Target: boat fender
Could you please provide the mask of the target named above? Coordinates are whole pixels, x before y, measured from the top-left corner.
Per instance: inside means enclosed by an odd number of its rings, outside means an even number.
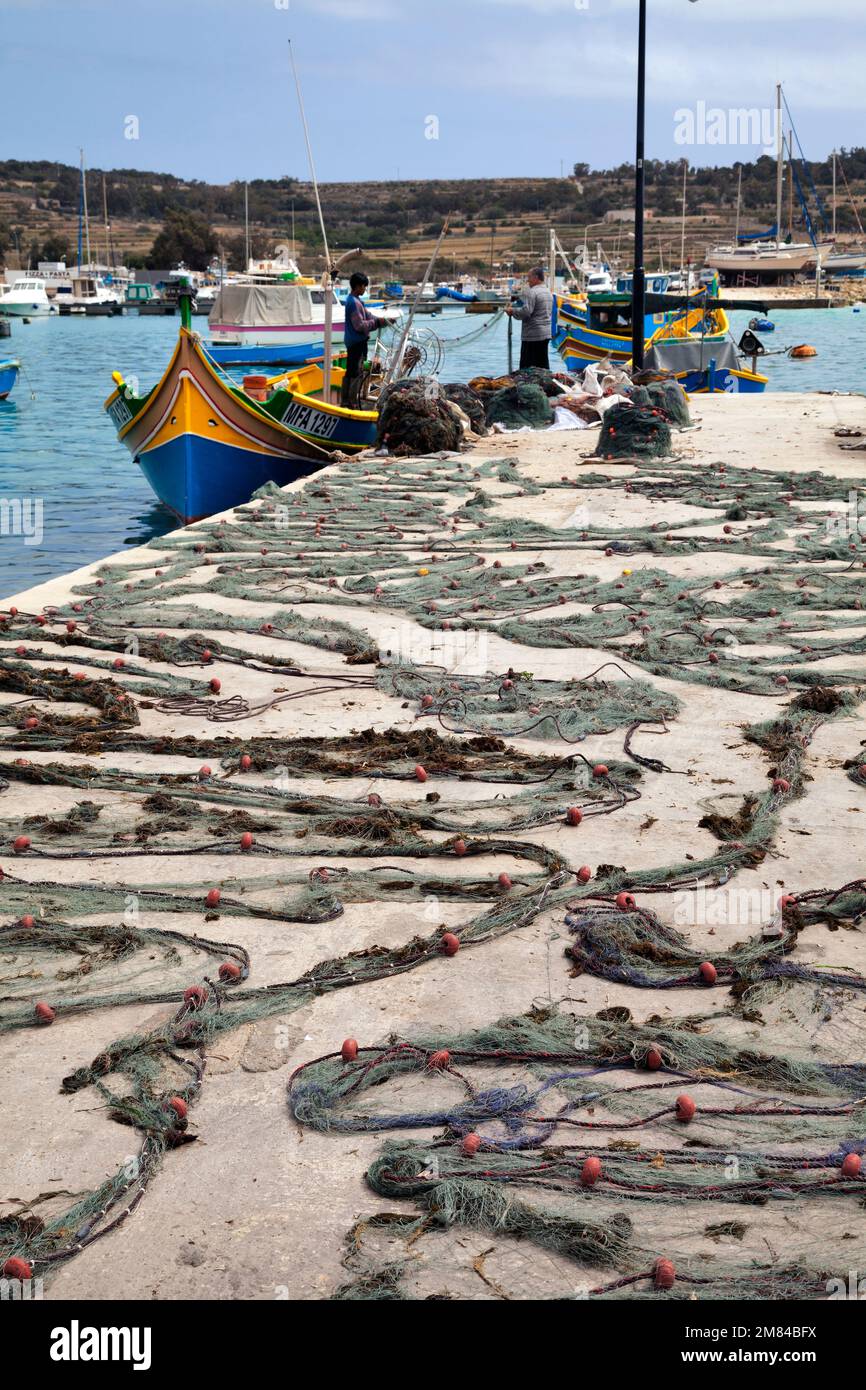
[[[791,348],[789,352],[789,357],[793,359],[804,358],[812,358],[817,356],[817,350],[813,345],[801,344]]]
[[[269,393],[269,378],[264,375],[249,375],[243,377],[242,387],[245,394],[258,401],[267,401]]]

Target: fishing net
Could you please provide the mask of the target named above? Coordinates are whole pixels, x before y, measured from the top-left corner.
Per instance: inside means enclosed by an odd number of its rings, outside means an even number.
[[[463,952],[480,952],[495,989],[497,942],[549,944],[549,989],[560,998],[603,981],[614,1002],[599,1014],[541,1009],[459,1037],[365,1038],[357,1058],[325,1057],[294,1075],[290,1092],[294,1120],[330,1136],[408,1131],[365,1159],[372,1193],[408,1204],[392,1222],[373,1213],[351,1234],[344,1298],[424,1296],[422,1248],[447,1249],[455,1229],[556,1255],[580,1278],[550,1296],[817,1298],[858,1259],[863,1182],[849,1161],[863,1154],[862,977],[841,950],[863,930],[864,882],[796,883],[753,929],[699,942],[671,919],[671,904],[775,872],[784,822],[807,806],[816,745],[862,708],[864,630],[861,547],[839,513],[854,479],[648,457],[614,480],[598,458],[561,480],[482,454],[435,459],[373,457],[335,466],[289,494],[268,486],[245,508],[163,538],[76,581],[68,602],[0,616],[0,844],[0,1039],[22,1038],[37,1050],[52,1019],[99,1020],[92,1047],[74,1041],[56,1079],[68,1101],[84,1093],[138,1137],[136,1159],[84,1192],[71,1174],[61,1191],[0,1215],[0,1258],[21,1257],[43,1275],[123,1224],[176,1149],[196,1150],[195,1112],[209,1057],[243,1026],[285,1018],[338,990],[399,979]],[[637,802],[684,781],[679,758],[656,756],[697,686],[752,699],[737,736],[752,755],[746,787],[695,814],[694,830],[635,855]],[[291,942],[295,924],[304,927],[311,957],[271,975],[254,929]],[[385,944],[355,937],[356,908],[380,912],[402,904],[408,929]],[[624,828],[612,861],[580,866],[599,815]],[[691,1011],[636,1024],[619,1001],[623,989]],[[865,784],[855,736],[841,726],[846,752],[832,772],[853,799]],[[581,503],[615,487],[639,506],[637,524]],[[542,495],[565,513],[564,523],[538,522],[525,499]],[[358,707],[340,730],[321,720],[332,698]],[[275,715],[301,708],[318,718],[308,731],[288,730]],[[338,947],[312,944],[331,923],[346,929]],[[653,520],[657,502],[688,509],[675,520]],[[659,1257],[677,1266],[672,1288],[656,1277]],[[598,1178],[582,1182],[587,1157],[602,1160]],[[531,654],[568,649],[567,663],[538,659]],[[675,1109],[682,1093],[696,1104],[687,1121]],[[621,562],[592,574],[598,555]],[[235,674],[257,683],[232,691]]]
[[[407,1296],[399,1286],[411,1274],[405,1254],[420,1237],[461,1225],[502,1239],[514,1236],[559,1255],[584,1271],[583,1297],[646,1297],[807,1298],[827,1291],[825,1253],[809,1238],[794,1241],[788,1266],[766,1260],[750,1211],[778,1202],[794,1226],[820,1208],[825,1226],[838,1230],[831,1208],[866,1193],[865,1180],[842,1169],[866,1149],[863,1109],[866,1067],[791,1061],[773,1052],[742,1051],[709,1037],[700,1015],[637,1027],[623,1008],[583,1017],[538,1009],[465,1036],[402,1039],[320,1059],[295,1070],[289,1085],[289,1106],[299,1124],[332,1134],[440,1130],[428,1139],[390,1140],[368,1168],[367,1183],[378,1196],[413,1203],[418,1215],[403,1220],[394,1234],[405,1246],[404,1258],[378,1266],[362,1256],[363,1236],[378,1220],[369,1216],[351,1234],[355,1277],[336,1297]],[[734,1259],[696,1249],[688,1227],[708,1238],[742,1244]],[[675,1225],[664,1214],[671,1204],[678,1210]]]
[[[553,422],[553,412],[542,387],[532,382],[505,387],[494,394],[487,407],[486,420],[488,425],[499,424],[508,429],[516,429],[526,426],[536,429],[545,428]]]
[[[645,393],[649,399],[648,388],[634,388],[635,404],[624,403],[613,405],[604,414],[595,456],[606,459],[631,459],[637,457],[665,459],[671,457],[672,449],[670,429],[658,408],[642,404],[638,398],[638,393]]]
[[[469,419],[473,431],[481,437],[488,433],[485,418],[485,404],[480,394],[464,383],[451,383],[443,386],[442,390],[447,399],[454,402],[462,409]]]
[[[406,381],[399,381],[385,388],[378,402],[379,414],[377,429],[377,443],[388,447],[390,453],[400,456],[409,456],[456,450],[460,445],[463,434],[461,423],[441,394],[437,383],[431,378],[421,378]]]

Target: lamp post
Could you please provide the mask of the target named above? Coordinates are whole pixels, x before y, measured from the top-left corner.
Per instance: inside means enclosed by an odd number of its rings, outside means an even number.
[[[635,175],[634,242],[634,257],[632,303],[632,364],[634,369],[642,369],[644,361],[645,282],[644,251],[645,172],[644,167],[645,113],[646,0],[639,0],[637,116]]]
[[[646,0],[639,0],[638,64],[636,154],[635,164],[634,263],[632,305],[632,364],[635,369],[642,369],[644,358],[645,285],[644,244],[645,177],[644,164],[646,36]]]

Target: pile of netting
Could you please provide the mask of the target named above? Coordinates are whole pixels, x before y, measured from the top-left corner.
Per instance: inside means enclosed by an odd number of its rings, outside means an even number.
[[[289,1106],[299,1124],[334,1134],[436,1129],[436,1137],[389,1142],[367,1169],[367,1183],[378,1196],[414,1203],[418,1214],[399,1223],[392,1235],[404,1252],[378,1265],[363,1257],[363,1236],[384,1220],[368,1216],[350,1235],[350,1264],[356,1277],[337,1297],[407,1297],[401,1282],[416,1277],[407,1254],[419,1239],[460,1225],[496,1238],[528,1240],[575,1264],[583,1275],[582,1297],[801,1298],[826,1296],[828,1278],[846,1273],[851,1247],[829,1264],[819,1235],[835,1229],[866,1195],[862,1156],[866,1150],[866,1065],[791,1060],[775,1053],[740,1050],[710,1037],[698,1016],[636,1026],[624,1008],[582,1018],[544,1009],[459,1037],[393,1038],[381,1046],[362,1046],[348,1038],[339,1052],[297,1068],[289,1083]],[[798,1235],[790,1244],[787,1266],[769,1259],[749,1210],[779,1201]],[[686,1215],[705,1238],[696,1245],[683,1228]]]
[[[554,416],[546,394],[542,387],[530,381],[506,387],[496,392],[489,401],[486,412],[486,422],[488,426],[497,424],[508,430],[526,427],[537,429],[547,428],[553,421]]]
[[[377,444],[388,448],[391,454],[399,457],[458,450],[463,437],[463,429],[459,418],[451,408],[448,399],[442,394],[436,381],[431,378],[412,378],[386,387],[378,402]]]
[[[605,411],[594,456],[607,460],[626,460],[645,458],[669,459],[673,452],[670,428],[661,408],[648,404],[642,404],[640,399],[635,399],[634,403],[624,402],[613,405]],[[635,395],[648,395],[648,388],[635,388]]]

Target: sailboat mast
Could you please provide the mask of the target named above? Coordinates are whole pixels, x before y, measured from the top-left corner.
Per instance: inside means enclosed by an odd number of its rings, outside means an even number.
[[[684,158],[683,179],[682,208],[681,225],[681,247],[680,270],[681,275],[684,275],[685,265],[685,234],[686,210],[688,160]]]
[[[104,223],[106,254],[106,265],[109,270],[112,268],[113,258],[111,243],[111,236],[107,205],[107,194],[105,173],[103,174],[102,181]]]
[[[77,264],[79,271],[82,264],[83,240],[83,217],[84,195],[84,156],[83,149],[80,148],[80,178],[79,201],[78,237],[77,260]]]
[[[777,249],[781,242],[781,224],[782,212],[784,139],[782,125],[782,86],[780,82],[776,88],[776,133],[777,155],[776,204],[776,243]]]
[[[249,221],[248,180],[245,183],[245,258],[246,264],[245,268],[248,272],[250,268],[250,246]]]
[[[87,257],[87,266],[89,270],[92,264],[89,225],[89,219],[87,199],[86,176],[86,171],[82,150],[82,195],[85,241],[85,246]]]
[[[789,198],[789,215],[788,222],[791,239],[793,242],[794,222],[794,177],[793,154],[793,130],[791,129],[788,136],[788,166]]]
[[[832,233],[834,240],[836,236],[837,216],[837,199],[836,176],[836,153],[834,148],[832,155]]]
[[[742,177],[742,165],[740,165],[738,173],[738,188],[736,210],[735,232],[734,245],[738,244],[740,220],[741,199]]]

